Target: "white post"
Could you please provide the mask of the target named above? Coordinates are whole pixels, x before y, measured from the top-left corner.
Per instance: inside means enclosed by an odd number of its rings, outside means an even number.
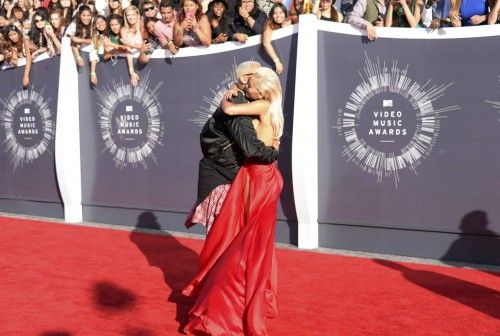
[[[60,66],[59,84],[56,127],[55,150],[56,170],[58,183],[64,206],[64,211],[65,221],[70,222],[81,222],[83,218],[81,201],[82,201],[81,173],[80,158],[80,140],[78,86],[78,74],[70,45],[70,38],[64,37],[62,43]]]
[[[298,222],[298,247],[311,249],[318,247],[318,140],[317,109],[318,105],[317,76],[317,17],[311,14],[300,16],[298,33],[295,90],[292,154],[292,173],[295,203]]]

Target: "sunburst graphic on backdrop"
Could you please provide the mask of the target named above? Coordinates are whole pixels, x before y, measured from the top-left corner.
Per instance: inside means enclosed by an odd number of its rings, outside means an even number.
[[[231,70],[223,76],[222,80],[213,87],[210,88],[211,96],[203,96],[202,99],[203,104],[194,112],[194,117],[188,120],[199,126],[202,127],[220,105],[222,101],[223,97],[226,92],[232,85],[235,81],[237,64],[235,59]]]
[[[55,130],[55,124],[50,104],[51,99],[43,97],[45,87],[38,91],[33,86],[26,90],[13,91],[6,99],[1,99],[0,103],[4,106],[0,112],[0,121],[5,133],[5,139],[2,139],[14,170],[20,166],[31,163],[40,157],[46,152],[49,152],[48,148],[54,136]]]
[[[362,81],[351,94],[344,108],[339,109],[335,127],[344,141],[342,154],[345,159],[365,171],[376,176],[379,183],[385,178],[392,178],[397,189],[399,181],[399,172],[407,169],[417,174],[417,169],[430,154],[438,139],[440,127],[440,119],[445,118],[445,113],[461,109],[458,105],[436,108],[435,104],[453,83],[436,85],[431,83],[431,78],[423,85],[408,77],[408,65],[403,68],[398,66],[398,60],[393,61],[389,69],[385,62],[373,61],[365,54],[365,65],[363,73],[359,73]]]
[[[485,100],[486,103],[491,104],[493,108],[500,110],[500,101],[495,101]],[[500,76],[498,76],[498,81],[500,81]],[[500,121],[500,119],[497,120]]]
[[[148,160],[152,160],[157,165],[157,159],[154,152],[157,147],[162,145],[162,139],[164,135],[164,123],[161,118],[163,113],[162,106],[158,98],[159,91],[163,84],[163,80],[151,89],[149,70],[141,79],[140,84],[135,88],[128,83],[124,83],[122,79],[118,82],[113,81],[111,86],[106,86],[97,90],[99,115],[98,121],[105,148],[112,156],[117,168],[123,168],[129,166],[135,167],[140,163],[146,170],[148,167]]]

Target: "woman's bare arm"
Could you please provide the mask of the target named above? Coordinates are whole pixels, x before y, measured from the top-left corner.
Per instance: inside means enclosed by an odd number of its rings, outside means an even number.
[[[267,111],[270,103],[264,100],[256,100],[252,102],[240,104],[234,104],[226,100],[224,100],[221,105],[223,112],[229,115],[251,116],[250,115],[262,117]]]

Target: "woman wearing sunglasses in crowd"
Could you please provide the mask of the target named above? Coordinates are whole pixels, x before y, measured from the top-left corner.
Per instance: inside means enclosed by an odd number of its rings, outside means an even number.
[[[141,14],[142,12],[142,18],[148,18],[146,17],[153,18],[158,18],[158,9],[155,3],[151,1],[148,0],[143,3]]]
[[[30,41],[30,47],[31,55],[33,59],[46,52],[51,56],[52,56],[60,52],[61,47],[60,43],[51,26],[45,19],[42,15],[35,13],[32,20],[31,28],[28,34]]]

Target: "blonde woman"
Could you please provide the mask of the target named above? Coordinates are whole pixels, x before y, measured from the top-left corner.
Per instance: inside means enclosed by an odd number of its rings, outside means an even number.
[[[194,306],[190,312],[189,321],[183,331],[189,335],[197,335],[201,332],[216,335],[266,335],[266,318],[277,316],[276,301],[276,266],[274,240],[275,233],[277,201],[282,188],[283,181],[276,163],[265,164],[247,161],[241,168],[231,186],[221,210],[213,224],[200,257],[199,272],[183,292],[187,296],[198,296]],[[253,75],[245,91],[246,96],[253,102],[233,105],[228,100],[222,103],[223,111],[230,115],[250,115],[255,116],[253,123],[259,139],[266,145],[274,145],[282,137],[284,121],[282,110],[282,98],[280,82],[277,74],[272,69],[261,67]]]
[[[141,22],[139,9],[136,6],[130,5],[123,11],[124,23],[120,33],[120,38],[122,45],[130,47],[132,53],[139,51],[140,52],[138,61],[143,64],[147,63],[149,59],[143,57],[144,53],[142,51],[149,49],[149,44],[143,40],[143,33],[141,30]],[[132,85],[136,86],[139,80],[139,77],[132,67],[129,67],[129,71]],[[132,62],[132,57],[131,53],[127,53],[127,59],[129,64]]]

